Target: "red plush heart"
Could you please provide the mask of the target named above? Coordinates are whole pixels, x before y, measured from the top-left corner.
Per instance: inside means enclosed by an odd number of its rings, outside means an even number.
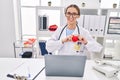
[[[57,25],[52,25],[50,26],[49,27],[50,32],[51,31],[55,31],[58,27]]]
[[[73,35],[72,40],[74,42],[78,41],[78,39],[79,41],[78,36]]]

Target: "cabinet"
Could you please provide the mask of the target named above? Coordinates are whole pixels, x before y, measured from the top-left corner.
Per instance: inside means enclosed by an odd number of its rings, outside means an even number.
[[[104,43],[104,53],[105,57],[111,58],[114,59],[119,59],[120,60],[119,50],[120,51],[118,48],[120,45],[120,41],[119,43],[120,37],[120,28],[119,24],[120,26],[119,22],[120,14],[120,9],[109,9],[107,15],[106,28],[105,26],[106,30],[105,28],[106,32],[105,30]]]
[[[36,19],[37,25],[36,34],[38,43],[37,41],[38,44],[37,45],[38,50],[37,48],[38,52],[37,50],[38,56],[42,54],[40,49],[41,49],[39,45],[39,42],[42,40],[46,40],[55,32],[53,31],[49,31],[48,29],[50,25],[57,25],[59,28],[63,23],[63,16],[64,12],[63,14],[64,8],[63,7],[55,6],[37,6],[36,9]]]
[[[14,54],[15,58],[20,58],[24,52],[32,52],[32,57],[34,57],[35,59],[36,55],[36,50],[35,45],[35,41],[31,42],[29,41],[17,40],[18,41],[14,42]]]
[[[120,40],[119,42],[120,38],[120,9],[89,9],[89,10],[87,9],[83,10],[85,9],[81,10],[81,14],[86,14],[88,16],[89,16],[88,14],[98,15],[106,16],[106,20],[104,21],[105,23],[104,30],[104,34],[101,36],[94,34],[96,35],[95,37],[93,33],[93,35],[97,40],[97,41],[103,45],[103,56],[106,58],[118,59],[120,60],[119,50],[118,48],[120,45]],[[93,11],[92,13],[89,11]],[[85,11],[87,10],[90,12]],[[95,21],[97,21],[96,18]],[[84,23],[85,25],[87,24],[85,23]],[[99,11],[99,14],[98,13]]]
[[[110,34],[118,34],[119,36],[120,32],[120,17],[110,17],[109,20],[108,28],[107,33]]]
[[[42,36],[50,36],[49,35],[53,33],[48,30],[48,29],[50,25],[54,25],[55,23],[59,28],[63,23],[62,24],[63,20],[62,17],[63,19],[63,7],[59,7],[49,6],[37,6],[36,9],[36,17],[37,21],[36,19],[37,23],[37,36],[41,36],[43,35],[41,34],[46,34]],[[44,18],[46,18],[45,22],[44,19]],[[44,20],[45,23],[43,23]],[[42,27],[46,26],[45,27],[45,28]],[[47,25],[44,25],[45,24]],[[47,34],[48,32],[48,35]]]

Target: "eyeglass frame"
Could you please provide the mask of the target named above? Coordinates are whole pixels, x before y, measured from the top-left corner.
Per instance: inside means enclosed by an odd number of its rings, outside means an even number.
[[[71,16],[75,18],[78,18],[76,17],[80,15],[77,13],[66,12],[66,14],[65,12],[66,17],[70,17]]]

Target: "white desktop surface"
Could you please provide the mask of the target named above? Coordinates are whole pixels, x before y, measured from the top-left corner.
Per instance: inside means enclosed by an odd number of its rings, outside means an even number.
[[[41,71],[45,64],[44,65],[44,60],[43,58],[31,59],[15,58],[0,58],[0,80],[13,80],[12,78],[8,78],[6,75],[9,73],[14,72],[15,68],[16,70],[18,66],[21,66],[19,65],[26,63],[24,64],[28,64],[30,65],[29,69],[30,67],[30,73],[33,74],[33,73],[36,74],[40,71]],[[44,70],[34,79],[37,80],[120,80],[120,72],[117,77],[111,78],[104,77],[106,76],[96,71],[91,67],[96,64],[95,63],[95,62],[91,60],[87,60],[85,68],[84,76],[83,78],[77,77],[46,77],[45,74],[45,70]]]
[[[15,70],[22,69],[16,72],[18,72],[22,73],[22,71],[24,75],[27,70],[25,70],[27,66],[21,68],[21,65],[25,64],[29,65],[29,72],[31,75],[31,77],[34,76],[39,73],[40,69],[41,71],[44,66],[44,62],[43,59],[32,59],[34,58],[29,59],[17,58],[0,58],[0,80],[14,80],[12,78],[8,78],[7,75],[7,74],[11,73],[10,74],[15,72],[17,71]]]
[[[93,69],[93,66],[97,64],[93,61],[92,60],[88,60],[86,64],[84,75],[84,80],[120,80],[120,71],[117,77],[108,78],[103,74]],[[113,61],[116,62],[120,62],[120,61]],[[112,60],[111,62],[113,62]]]
[[[53,76],[45,76],[45,70],[41,71],[43,72],[34,80],[83,80],[83,78],[81,77],[65,77]]]
[[[93,69],[93,67],[96,63],[92,60],[88,60],[87,59],[85,68],[84,77],[83,78],[77,77],[51,77],[53,76],[49,77],[47,76],[46,78],[45,74],[45,70],[43,71],[42,72],[36,79],[37,80],[120,80],[120,72],[117,77],[108,78],[103,74]],[[119,62],[120,62],[120,61],[119,60]]]

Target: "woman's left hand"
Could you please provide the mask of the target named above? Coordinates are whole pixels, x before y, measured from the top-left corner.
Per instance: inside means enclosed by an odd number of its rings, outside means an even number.
[[[84,37],[80,35],[78,35],[79,41],[85,45],[88,43],[87,39]]]

